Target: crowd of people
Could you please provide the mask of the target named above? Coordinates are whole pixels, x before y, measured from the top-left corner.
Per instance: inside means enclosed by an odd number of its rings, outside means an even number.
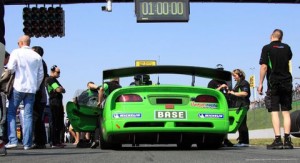
[[[1,83],[1,88],[3,83],[7,86],[11,84],[10,88],[1,89],[0,140],[0,154],[5,155],[7,149],[16,148],[18,145],[18,140],[16,132],[16,114],[21,101],[24,107],[22,130],[22,141],[24,150],[46,148],[47,141],[43,115],[48,100],[51,112],[50,125],[50,148],[63,148],[65,145],[62,136],[65,132],[64,118],[63,95],[66,91],[57,79],[60,77],[60,69],[57,65],[51,66],[49,76],[46,63],[42,58],[44,52],[43,48],[39,46],[30,47],[31,40],[29,36],[23,34],[18,41],[18,48],[5,55],[5,69],[4,74],[10,73],[9,77],[15,79]],[[260,72],[260,81],[257,90],[259,94],[263,94],[263,84],[265,77],[268,81],[267,96],[270,97],[270,104],[264,104],[268,109],[271,114],[275,137],[274,142],[266,147],[269,149],[293,149],[290,134],[291,123],[290,114],[293,93],[298,98],[300,85],[293,91],[291,72],[289,72],[289,62],[292,58],[292,52],[288,45],[281,42],[283,35],[282,30],[276,29],[271,35],[271,43],[263,47],[259,64],[261,65]],[[228,100],[228,105],[237,107],[242,106],[249,109],[251,104],[250,99],[251,94],[249,82],[245,79],[246,76],[242,69],[236,69],[232,71],[232,76],[235,81],[235,86],[231,89],[228,88],[227,83],[223,81],[213,80],[207,86],[216,89],[224,93]],[[87,104],[102,107],[106,97],[114,90],[121,87],[119,83],[119,78],[114,78],[110,82],[106,82],[102,85],[98,86],[91,82],[87,84],[88,89],[74,96],[74,102],[79,103],[83,101],[85,97],[95,97],[94,99],[88,98]],[[224,145],[228,146],[249,147],[249,136],[247,124],[247,114],[241,123],[238,130],[239,134],[238,143],[234,145],[225,137]],[[89,142],[91,148],[96,148],[99,144],[99,132],[100,134],[99,121],[95,131],[91,133],[83,133]],[[81,133],[74,131],[71,124],[67,126],[67,131],[75,138],[74,145],[80,144]],[[284,138],[282,142],[280,130],[279,112],[282,113],[284,120]],[[139,84],[138,79],[149,81],[149,76],[145,75],[141,76],[135,76],[135,81],[131,85]],[[216,67],[221,70],[224,68],[220,64]],[[8,99],[8,106],[5,105]],[[150,84],[153,82],[143,83]]]
[[[6,57],[4,61],[5,69],[2,74],[1,81],[1,121],[0,126],[1,154],[6,155],[6,149],[15,148],[18,146],[17,128],[16,124],[17,112],[21,112],[20,119],[22,126],[22,142],[24,150],[35,149],[41,149],[46,148],[47,141],[44,120],[44,112],[48,100],[47,93],[49,97],[49,103],[52,115],[50,117],[50,147],[55,148],[64,146],[59,136],[63,133],[64,123],[64,109],[62,103],[62,95],[65,91],[58,81],[60,69],[56,66],[52,66],[50,75],[48,75],[46,62],[42,58],[44,51],[42,47],[36,46],[30,47],[31,40],[29,36],[24,35],[19,38],[18,43],[19,48],[13,50],[10,54],[6,52]],[[18,109],[22,102],[23,109],[18,111]],[[8,76],[8,78],[13,80],[4,80],[4,76]]]

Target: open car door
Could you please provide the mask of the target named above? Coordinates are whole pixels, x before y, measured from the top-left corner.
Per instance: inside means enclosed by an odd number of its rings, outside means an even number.
[[[96,128],[98,122],[99,124],[98,120],[100,116],[102,111],[100,108],[82,105],[75,104],[74,102],[68,102],[67,105],[67,114],[70,122],[75,131],[80,132],[85,132],[94,131]]]
[[[239,107],[241,108],[230,108],[228,109],[229,113],[229,128],[228,133],[235,133],[238,129],[241,123],[245,117],[247,113],[247,108],[243,107]]]

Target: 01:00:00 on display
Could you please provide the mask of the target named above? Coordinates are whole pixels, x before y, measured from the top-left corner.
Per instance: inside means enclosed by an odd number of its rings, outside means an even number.
[[[147,15],[151,16],[160,15],[170,15],[168,16],[175,15],[183,15],[184,13],[184,6],[183,2],[143,2],[141,3],[142,9],[142,15]]]

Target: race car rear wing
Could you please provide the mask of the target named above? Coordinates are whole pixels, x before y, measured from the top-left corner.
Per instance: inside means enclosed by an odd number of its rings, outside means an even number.
[[[231,83],[231,72],[223,70],[220,70],[212,68],[197,67],[191,66],[187,66],[167,65],[160,65],[156,66],[151,66],[133,67],[129,67],[114,69],[104,70],[103,73],[103,80],[105,80],[117,77],[128,77],[133,76],[139,74],[177,74],[188,75],[207,78],[225,81]]]

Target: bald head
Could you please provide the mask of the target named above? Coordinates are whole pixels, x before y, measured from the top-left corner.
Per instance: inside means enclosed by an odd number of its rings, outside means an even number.
[[[279,40],[277,41],[281,41],[283,36],[283,31],[279,29],[275,29],[272,34],[273,35],[271,35],[273,40],[275,41]]]
[[[20,37],[18,41],[18,43],[20,47],[25,46],[30,46],[30,37],[28,35],[24,35]]]

